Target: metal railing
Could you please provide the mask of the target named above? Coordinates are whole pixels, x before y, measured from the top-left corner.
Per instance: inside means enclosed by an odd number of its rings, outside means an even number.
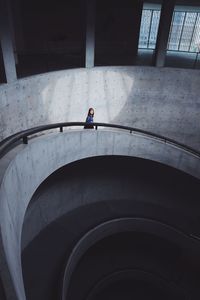
[[[59,123],[44,125],[25,130],[15,134],[7,138],[0,143],[0,158],[6,154],[11,148],[15,147],[15,145],[19,143],[28,144],[28,140],[31,135],[45,131],[53,129],[59,129],[60,132],[63,132],[63,128],[68,127],[75,127],[84,126],[88,124],[84,122],[62,122],[64,123]],[[128,131],[131,134],[135,134],[145,136],[153,140],[157,140],[166,144],[169,144],[181,150],[185,151],[194,156],[200,157],[200,152],[190,147],[175,141],[175,140],[167,138],[157,134],[140,129],[131,127],[114,124],[104,123],[93,123],[94,129],[98,130],[99,127],[116,129]]]

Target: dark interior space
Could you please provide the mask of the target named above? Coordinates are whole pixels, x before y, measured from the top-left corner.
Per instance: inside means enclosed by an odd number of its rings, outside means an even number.
[[[121,1],[112,0],[108,2],[109,1],[103,0],[97,1],[96,18],[96,41],[95,64],[96,66],[109,65],[134,65],[136,59],[138,47],[140,22],[141,22],[142,7],[143,5],[141,1],[133,1],[129,0],[123,1],[123,6]]]
[[[2,285],[2,280],[0,277],[0,299],[2,300],[6,300],[6,298],[3,283]]]
[[[18,78],[51,71],[66,69],[85,67],[87,47],[86,43],[87,27],[87,8],[90,2],[85,0],[66,1],[60,0],[57,2],[53,1],[13,0],[10,6],[10,14],[12,19],[11,26],[11,36],[13,40],[13,49],[15,56],[16,69]],[[94,66],[144,65],[153,66],[155,49],[150,48],[146,50],[139,47],[140,32],[142,27],[142,13],[145,9],[161,10],[163,1],[145,1],[139,0],[135,1],[127,0],[123,1],[119,0],[102,1],[96,0],[93,13],[94,17],[94,21],[91,25],[95,33],[94,42],[95,46],[94,53]],[[173,51],[167,53],[166,67],[199,68],[199,52],[186,52]],[[199,12],[199,1],[181,1],[175,1],[175,7],[184,11],[194,11]],[[149,23],[150,31],[153,25]],[[189,32],[190,29],[185,30]]]
[[[125,218],[141,218],[158,222],[156,227],[159,233],[160,222],[175,230],[182,232],[186,235],[186,247],[170,241],[171,237],[161,238],[148,232],[130,234],[125,232],[115,236],[107,238],[88,250],[82,257],[73,274],[70,284],[70,291],[67,299],[99,299],[103,297],[107,299],[130,299],[128,295],[120,298],[126,286],[127,290],[131,290],[131,286],[136,286],[129,295],[133,295],[134,290],[136,299],[146,299],[145,289],[151,291],[153,299],[172,299],[188,299],[185,294],[195,298],[199,293],[198,279],[200,275],[200,268],[197,247],[192,250],[194,241],[190,238],[191,234],[196,235],[200,230],[199,204],[198,197],[200,190],[199,181],[194,178],[172,168],[153,162],[140,159],[124,157],[98,157],[80,161],[67,166],[52,174],[38,189],[33,197],[26,214],[23,230],[22,242],[30,233],[30,229],[35,221],[36,212],[40,205],[39,216],[47,220],[49,218],[42,209],[55,211],[59,206],[60,216],[48,225],[27,245],[22,254],[23,272],[26,292],[28,300],[37,299],[60,299],[65,266],[72,251],[79,240],[90,230],[94,227],[110,220]],[[138,281],[138,273],[131,285],[129,276],[124,282],[123,275],[119,283],[103,284],[102,289],[94,289],[101,281],[117,272],[131,270],[141,270],[150,275]],[[68,212],[65,207],[76,200],[80,207],[75,207]],[[164,286],[160,289],[160,279]],[[37,263],[34,261],[37,256]]]
[[[75,67],[84,67],[85,61],[84,52],[85,54],[85,41],[86,17],[84,1],[80,0],[70,1],[59,1],[55,6],[55,1],[35,1],[30,0],[22,2],[22,7],[21,11],[22,15],[22,24],[24,39],[24,48],[18,54],[19,57],[18,70],[19,77],[23,71],[26,76],[26,69],[22,70],[28,66],[33,69],[33,72],[39,73]]]
[[[175,245],[163,239],[160,239],[150,234],[128,233],[124,232],[109,237],[99,242],[89,249],[79,263],[72,278],[72,282],[69,293],[69,299],[81,299],[98,300],[103,298],[107,300],[112,299],[154,299],[187,299],[182,290],[175,283],[175,276],[179,277],[180,275],[178,268],[182,260],[182,254],[180,249]],[[87,279],[83,278],[84,270],[87,270]],[[80,282],[80,288],[76,290],[76,282]],[[172,273],[174,277],[172,280]]]

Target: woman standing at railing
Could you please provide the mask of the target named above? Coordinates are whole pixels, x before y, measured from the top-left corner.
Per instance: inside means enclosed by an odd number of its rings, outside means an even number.
[[[94,110],[93,108],[89,108],[88,114],[86,119],[86,123],[87,123],[84,127],[84,129],[92,129],[94,128],[92,124],[93,122],[94,114]]]

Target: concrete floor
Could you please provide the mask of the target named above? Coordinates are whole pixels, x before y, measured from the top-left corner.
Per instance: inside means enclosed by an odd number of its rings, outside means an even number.
[[[200,69],[200,54],[183,52],[178,52],[168,51],[166,56],[166,60],[165,67],[185,68],[194,69]],[[152,65],[153,55],[153,50],[151,50],[139,49],[136,65],[143,65],[150,66]]]

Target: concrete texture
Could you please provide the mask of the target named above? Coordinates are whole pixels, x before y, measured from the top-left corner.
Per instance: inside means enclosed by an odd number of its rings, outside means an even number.
[[[97,130],[99,131],[87,130],[66,130],[66,132],[57,134],[51,134],[33,139],[18,154],[11,162],[6,170],[1,183],[0,192],[0,219],[2,238],[8,264],[18,297],[18,299],[22,300],[26,299],[24,292],[21,265],[21,239],[24,216],[30,200],[38,186],[52,173],[59,168],[71,162],[88,157],[107,155],[135,156],[160,162],[186,172],[200,179],[200,162],[199,158],[170,145],[143,136],[135,135],[123,131]]]
[[[106,122],[132,126],[154,132],[176,140],[194,148],[200,151],[200,141],[199,137],[200,131],[200,70],[192,70],[144,67],[99,67],[101,68],[69,70],[54,72],[22,79],[12,84],[4,84],[0,86],[0,140],[18,131],[39,125],[64,121],[85,121],[87,113],[89,107],[94,107],[95,111],[95,122]]]
[[[60,290],[55,287],[58,280],[59,284],[63,277],[63,261],[67,262],[75,243],[90,229],[95,228],[95,224],[100,224],[106,220],[112,220],[117,217],[128,216],[138,216],[160,221],[183,232],[188,236],[194,232],[197,236],[200,231],[199,213],[200,209],[199,196],[200,188],[199,181],[191,185],[194,179],[187,175],[162,165],[147,161],[130,157],[109,156],[105,157],[95,157],[72,163],[54,173],[43,182],[32,198],[26,213],[23,229],[22,241],[29,239],[28,245],[23,252],[22,259],[23,273],[28,300],[48,300],[61,299],[55,293],[59,294]],[[88,282],[92,287],[96,281],[95,275],[88,278],[88,266],[80,277],[73,282],[77,291],[77,281],[79,286],[79,295],[84,293],[82,287],[88,289]],[[197,263],[199,259],[199,251],[197,245],[195,246],[196,254],[195,267],[200,270]],[[189,271],[186,271],[186,262],[184,258],[180,264],[189,278]],[[95,271],[97,258],[92,264],[91,260],[88,265]],[[166,270],[170,264],[177,265],[165,258]],[[37,236],[31,235],[39,226],[41,230]],[[118,246],[110,256],[112,262]],[[38,262],[35,266],[34,259],[36,253]],[[193,240],[189,237],[187,248]],[[182,281],[184,288],[188,284],[187,279],[185,285]],[[63,218],[62,226],[59,218]],[[183,278],[183,270],[181,270],[181,278]],[[68,223],[70,218],[74,223]],[[78,300],[79,296],[71,298]],[[79,213],[82,208],[84,213]],[[159,224],[155,227],[158,231]],[[198,294],[193,299],[198,299]],[[83,295],[80,299],[86,299]],[[159,254],[158,245],[156,248]],[[102,274],[97,273],[101,278]],[[152,239],[150,248],[152,249]]]

